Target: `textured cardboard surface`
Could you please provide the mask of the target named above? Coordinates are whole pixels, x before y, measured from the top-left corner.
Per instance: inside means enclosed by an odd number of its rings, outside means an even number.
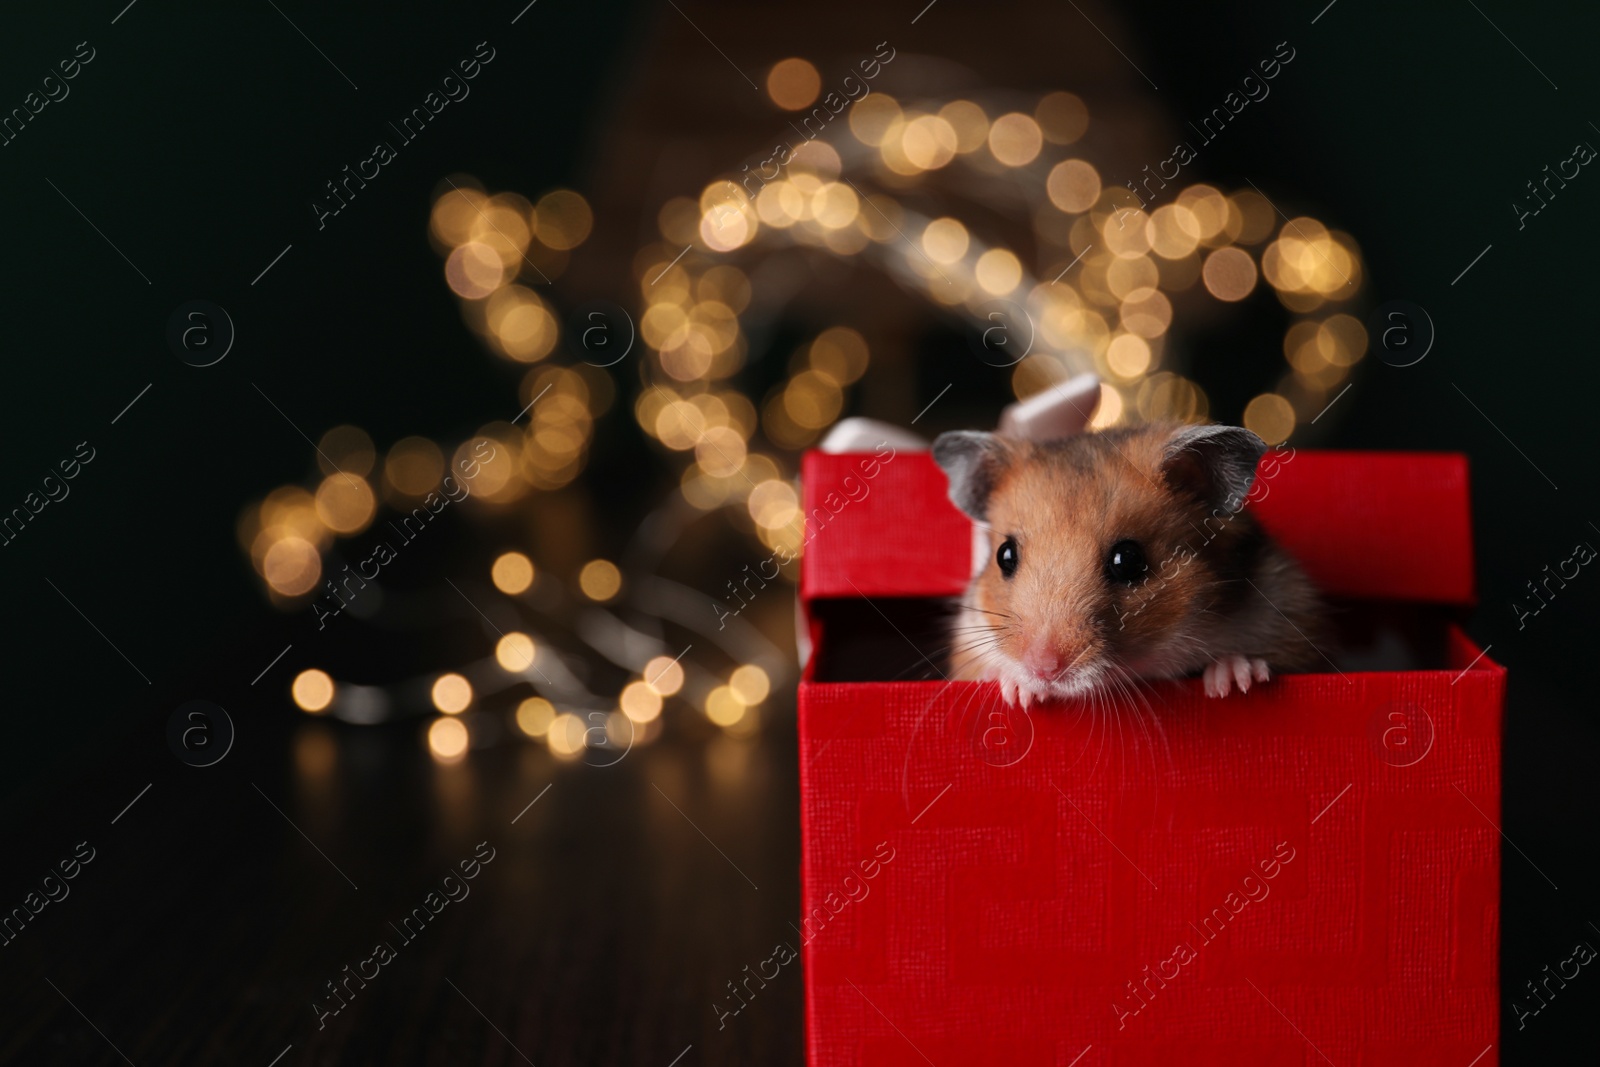
[[[1158,684],[1146,694],[1150,706],[1063,704],[1023,713],[1003,706],[994,687],[960,683],[801,683],[800,702],[805,980],[809,1061],[815,1065],[1020,1064],[1442,1064],[1497,1063],[1500,740],[1504,671],[1455,631],[1446,670],[1289,676],[1223,701],[1205,699],[1198,680]],[[1392,597],[1461,603],[1472,596],[1465,466],[1460,458],[1299,454],[1260,507],[1263,520],[1342,593],[1371,593],[1377,552]],[[872,495],[840,511],[806,556],[805,596],[946,595],[965,581],[967,528],[943,500],[942,476],[921,456],[901,455],[876,478]],[[840,457],[808,458],[807,509],[823,498]],[[915,578],[884,577],[883,550],[916,562]]]

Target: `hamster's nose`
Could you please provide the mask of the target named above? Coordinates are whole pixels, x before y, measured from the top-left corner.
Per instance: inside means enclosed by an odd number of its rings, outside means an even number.
[[[1022,665],[1041,680],[1052,680],[1060,673],[1066,661],[1062,658],[1053,644],[1043,641],[1034,641],[1028,646],[1022,658]]]

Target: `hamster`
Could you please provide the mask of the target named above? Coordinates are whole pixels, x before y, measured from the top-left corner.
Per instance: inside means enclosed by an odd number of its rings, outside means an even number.
[[[1248,429],[1217,425],[1152,424],[1037,442],[978,432],[948,432],[935,439],[931,454],[948,477],[950,499],[987,534],[989,557],[963,596],[952,635],[951,679],[998,681],[1007,704],[1070,698],[1144,679],[1178,678],[1202,672],[1209,697],[1247,691],[1276,672],[1305,670],[1323,661],[1324,607],[1310,580],[1243,508],[1266,445]]]

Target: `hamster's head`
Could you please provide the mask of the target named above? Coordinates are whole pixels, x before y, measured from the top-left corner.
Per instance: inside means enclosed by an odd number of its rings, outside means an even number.
[[[989,558],[968,589],[956,654],[980,666],[974,676],[995,679],[1027,700],[1072,697],[1131,678],[1172,677],[1194,670],[1205,631],[1215,632],[1223,608],[1238,599],[1262,535],[1240,512],[1266,445],[1250,431],[1227,426],[1155,424],[1036,443],[976,432],[943,433],[933,444],[933,457],[949,478],[951,500],[985,531]]]

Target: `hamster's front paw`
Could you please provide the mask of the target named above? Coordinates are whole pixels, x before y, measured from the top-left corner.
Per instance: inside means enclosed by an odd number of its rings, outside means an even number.
[[[995,680],[998,680],[1004,702],[1009,705],[1018,705],[1018,686],[1007,676],[1002,674]]]
[[[1253,681],[1267,682],[1270,678],[1269,666],[1264,659],[1232,655],[1221,657],[1205,668],[1203,675],[1206,694],[1211,697],[1227,697],[1235,683],[1241,693],[1248,692]]]

